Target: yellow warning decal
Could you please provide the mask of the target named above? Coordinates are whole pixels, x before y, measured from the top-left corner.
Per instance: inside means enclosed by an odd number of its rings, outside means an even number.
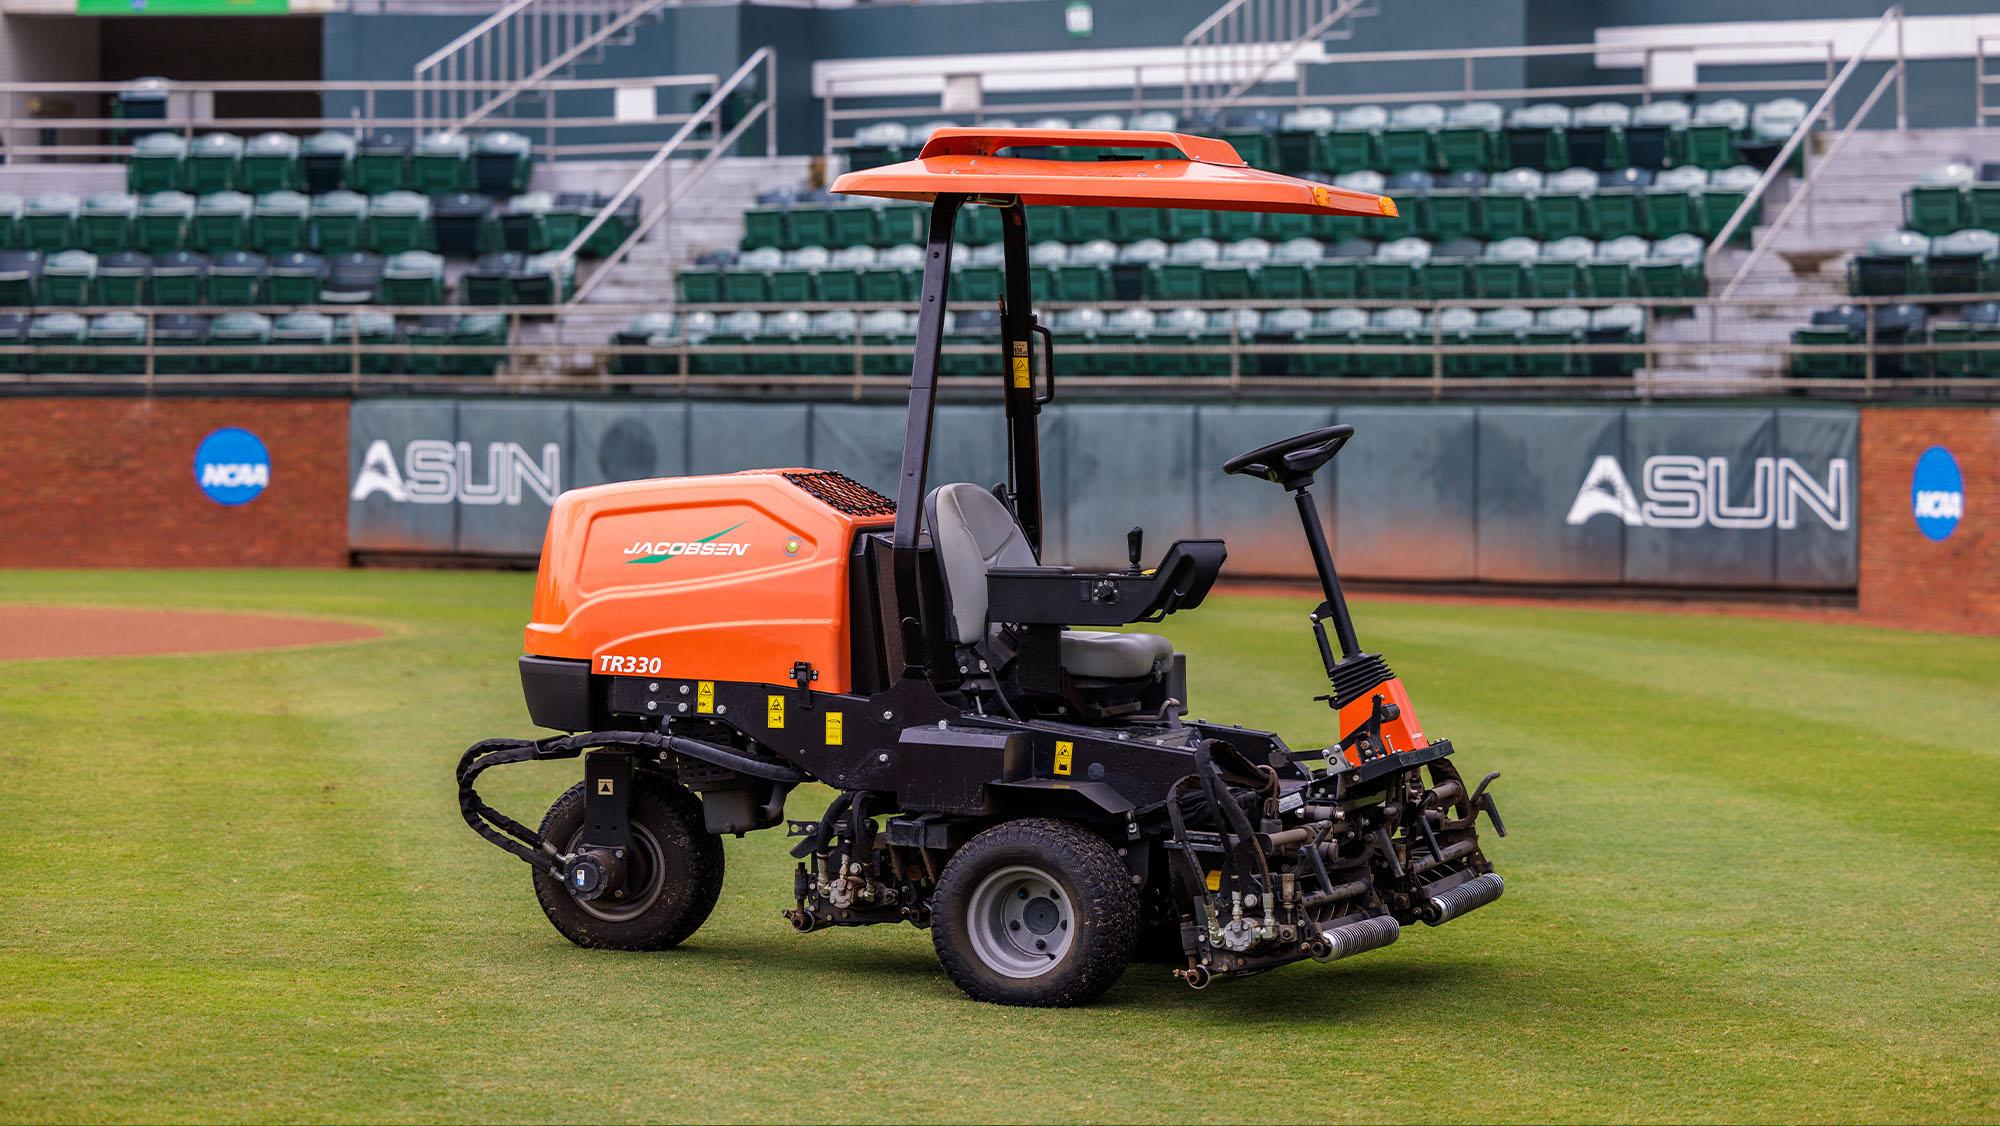
[[[715,687],[713,681],[699,681],[697,691],[697,711],[702,714],[713,714],[715,706]]]
[[[1057,741],[1055,745],[1054,773],[1058,775],[1067,776],[1072,773],[1073,741]]]
[[[836,712],[830,712],[826,714],[825,725],[825,746],[841,746],[843,742],[843,733],[844,721],[842,713]]]
[[[1021,389],[1032,387],[1030,360],[1026,357],[1016,357],[1012,361],[1012,373],[1013,387]]]
[[[1222,873],[1218,870],[1209,870],[1206,875],[1206,886],[1209,891],[1218,891],[1220,887]]]
[[[772,729],[782,729],[785,724],[785,698],[778,694],[772,694],[767,696],[767,728]]]

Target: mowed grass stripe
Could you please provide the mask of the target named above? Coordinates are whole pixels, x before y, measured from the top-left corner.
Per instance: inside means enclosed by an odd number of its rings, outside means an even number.
[[[27,986],[0,992],[0,1118],[32,1119],[587,1119],[1314,1120],[2000,1119],[1995,1065],[1981,1055],[1997,1029],[1989,809],[2000,790],[1976,772],[1977,748],[1888,730],[1842,706],[1868,646],[1896,653],[1882,690],[1907,695],[1915,671],[1936,667],[1976,721],[2000,677],[2000,647],[1980,642],[1760,620],[1362,602],[1362,636],[1408,679],[1429,730],[1456,740],[1467,773],[1505,769],[1499,792],[1514,836],[1491,848],[1511,884],[1499,906],[1351,963],[1297,967],[1196,994],[1139,965],[1101,1006],[1066,1013],[1005,1010],[966,1003],[936,969],[925,934],[887,927],[795,937],[774,915],[788,897],[791,862],[772,833],[727,843],[730,882],[716,916],[683,951],[637,957],[576,952],[548,928],[527,891],[527,869],[475,839],[458,820],[448,767],[474,737],[527,731],[513,669],[529,589],[525,576],[365,573],[8,576],[49,599],[315,612],[393,624],[400,635],[337,651],[0,667],[0,977]],[[1299,746],[1331,737],[1300,599],[1220,598],[1167,627],[1194,652],[1197,711],[1283,731]],[[532,823],[575,768],[495,773],[490,794]],[[70,859],[113,847],[105,879],[84,896],[43,859],[52,838]],[[283,876],[245,895],[203,865],[216,856]],[[1781,680],[1796,670],[1799,687],[1731,696],[1731,676]],[[1968,795],[1911,826],[1927,787]],[[1878,783],[1885,760],[1916,779]],[[117,761],[116,778],[67,777]],[[804,791],[794,816],[825,799]]]

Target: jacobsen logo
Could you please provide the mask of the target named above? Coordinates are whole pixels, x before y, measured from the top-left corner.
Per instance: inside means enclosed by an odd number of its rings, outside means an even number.
[[[742,556],[747,554],[749,544],[737,542],[721,542],[721,538],[744,525],[740,523],[696,541],[639,541],[624,550],[628,564],[650,564],[685,555],[716,556]]]
[[[252,432],[238,427],[226,427],[208,434],[197,447],[194,460],[194,472],[198,487],[214,502],[228,506],[242,505],[256,498],[269,485],[271,468],[268,451],[262,441]]]
[[[475,472],[472,443],[428,439],[412,440],[405,447],[400,465],[386,440],[377,439],[367,447],[349,497],[358,502],[380,493],[395,502],[419,504],[520,505],[525,489],[551,505],[561,492],[561,448],[555,443],[543,443],[538,461],[516,442],[487,443],[483,482]]]
[[[1962,473],[1953,455],[1945,447],[1935,446],[1926,450],[1918,460],[1912,477],[1912,504],[1915,521],[1922,534],[1934,541],[1941,541],[1953,534],[1964,514],[1965,504]]]
[[[1568,525],[1581,525],[1597,515],[1610,515],[1633,527],[1674,528],[1716,527],[1725,529],[1796,528],[1802,507],[1835,531],[1850,527],[1849,464],[1846,458],[1830,458],[1824,485],[1790,457],[1757,457],[1752,464],[1748,504],[1731,504],[1731,463],[1728,458],[1657,454],[1644,462],[1641,477],[1647,499],[1639,501],[1617,458],[1604,454],[1594,460],[1565,519]]]

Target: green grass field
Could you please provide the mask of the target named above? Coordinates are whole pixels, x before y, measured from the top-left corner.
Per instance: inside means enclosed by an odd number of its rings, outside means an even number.
[[[379,623],[390,636],[340,647],[234,655],[0,663],[0,1120],[1384,1120],[2000,1120],[2000,642],[1759,619],[1359,601],[1361,633],[1409,682],[1429,732],[1454,739],[1467,774],[1494,769],[1511,837],[1488,843],[1509,890],[1497,906],[1364,957],[1190,991],[1155,966],[1135,966],[1102,1003],[1077,1011],[1018,1011],[967,1002],[936,968],[927,934],[890,927],[795,936],[783,921],[792,866],[775,832],[728,842],[729,885],[711,922],[681,950],[648,956],[579,951],[559,938],[534,905],[526,867],[475,838],[458,818],[450,767],[475,738],[528,732],[513,667],[531,582],[520,574],[362,573],[4,573],[0,600],[290,611]],[[1300,746],[1329,738],[1301,599],[1220,596],[1167,628],[1192,655],[1195,714],[1275,726]],[[496,772],[489,795],[530,820],[578,771],[574,763]]]

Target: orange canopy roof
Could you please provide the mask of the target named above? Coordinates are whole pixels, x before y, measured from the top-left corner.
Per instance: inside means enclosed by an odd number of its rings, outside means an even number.
[[[1398,209],[1391,198],[1249,168],[1228,142],[1172,132],[1014,129],[942,128],[933,132],[916,160],[842,174],[831,187],[832,192],[930,202],[940,193],[990,197],[1014,197],[1029,205],[1152,207],[1394,217]],[[1063,146],[1176,151],[1180,159],[1126,159],[1091,162],[995,156],[1002,149],[1031,146]]]

